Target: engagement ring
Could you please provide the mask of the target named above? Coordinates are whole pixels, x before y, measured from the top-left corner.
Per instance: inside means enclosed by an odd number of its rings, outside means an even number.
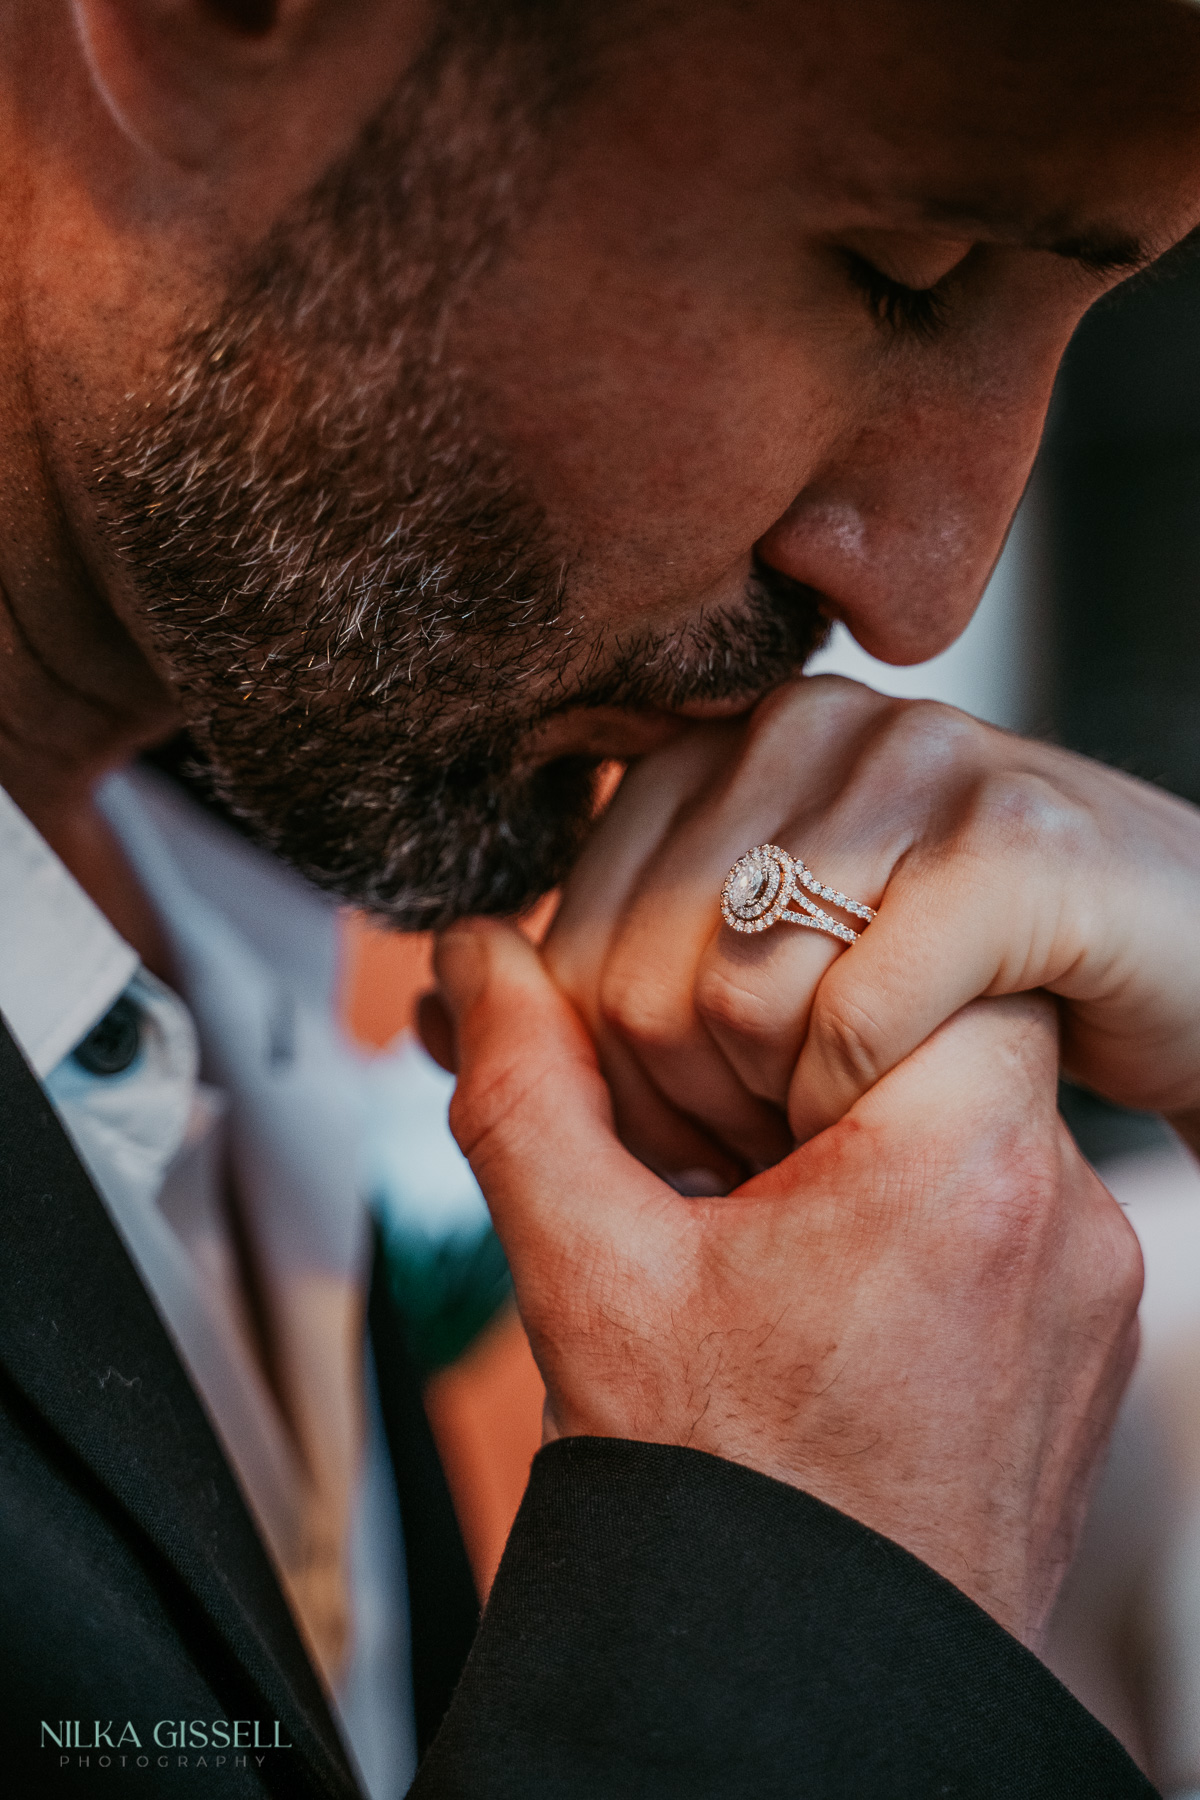
[[[852,945],[862,933],[836,919],[806,896],[814,895],[869,925],[876,915],[872,908],[822,884],[803,863],[772,843],[755,847],[737,861],[724,882],[721,899],[722,916],[733,930],[743,933],[760,932],[779,922],[824,932]]]

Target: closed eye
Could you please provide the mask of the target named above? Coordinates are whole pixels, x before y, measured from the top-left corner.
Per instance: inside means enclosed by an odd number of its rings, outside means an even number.
[[[865,298],[875,318],[898,337],[905,336],[928,342],[947,326],[949,319],[949,303],[939,285],[923,289],[908,286],[887,275],[855,251],[844,248],[841,253],[850,281]]]

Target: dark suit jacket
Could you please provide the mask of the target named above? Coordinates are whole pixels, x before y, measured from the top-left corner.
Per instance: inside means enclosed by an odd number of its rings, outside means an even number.
[[[384,1283],[376,1283],[370,1308],[374,1350],[408,1542],[417,1720],[425,1753],[412,1800],[467,1800],[800,1795],[809,1800],[930,1800],[934,1796],[1114,1800],[1153,1793],[1120,1748],[1039,1663],[963,1595],[901,1549],[806,1495],[735,1465],[685,1449],[603,1440],[569,1440],[541,1452],[479,1632],[467,1565]],[[22,1799],[65,1794],[286,1796],[291,1800],[353,1800],[359,1791],[271,1567],[204,1412],[101,1204],[34,1078],[0,1026],[0,1787]]]

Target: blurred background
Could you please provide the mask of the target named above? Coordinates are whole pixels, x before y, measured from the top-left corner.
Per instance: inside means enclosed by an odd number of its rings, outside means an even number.
[[[1085,320],[1065,362],[1037,470],[983,604],[960,642],[926,665],[896,670],[869,659],[840,628],[812,668],[844,673],[891,694],[936,698],[1011,730],[1047,738],[1123,768],[1200,804],[1200,254],[1117,294]],[[1120,1737],[1168,1795],[1200,1794],[1200,1170],[1157,1118],[1124,1112],[1064,1084],[1061,1107],[1082,1148],[1127,1210],[1144,1246],[1143,1354],[1094,1503],[1082,1552],[1062,1595],[1047,1654],[1053,1668]],[[427,1398],[480,1586],[487,1591],[539,1440],[542,1389],[487,1234],[480,1198],[444,1127],[449,1087],[411,1038],[412,1004],[429,981],[428,942],[394,937],[352,916],[345,920],[346,1024],[376,1065],[380,1109],[405,1120],[404,1142],[424,1141],[419,1180],[380,1159],[376,1204],[410,1294],[428,1293]]]

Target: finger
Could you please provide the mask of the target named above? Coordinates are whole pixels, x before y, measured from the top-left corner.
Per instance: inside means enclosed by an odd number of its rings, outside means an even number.
[[[761,1168],[789,1152],[794,1140],[782,1106],[774,1106],[747,1092],[697,1020],[687,996],[658,973],[658,979],[639,971],[632,989],[605,983],[597,1042],[604,1073],[610,1087],[622,1139],[655,1169],[678,1165],[678,1154],[667,1147],[679,1132],[681,1122],[716,1147],[717,1167],[737,1171],[736,1180],[748,1169]]]
[[[680,1112],[688,1113],[749,1166],[761,1166],[790,1147],[776,1109],[786,1097],[786,1079],[772,1103],[747,1089],[697,1008],[696,980],[716,935],[727,935],[719,913],[720,886],[732,863],[755,841],[771,841],[795,793],[798,762],[802,762],[806,803],[819,813],[828,806],[854,753],[850,727],[889,703],[853,684],[812,681],[784,690],[760,707],[741,738],[728,744],[726,767],[702,796],[702,804],[678,809],[671,832],[646,861],[619,921],[613,926],[593,1006],[597,1035],[608,1073],[607,1045],[614,1040],[627,1046],[645,1077]],[[790,1075],[796,1044],[785,1070]]]
[[[617,1133],[622,1143],[680,1193],[726,1193],[744,1179],[749,1169],[694,1118],[677,1110],[658,1090],[624,1044],[608,1035],[600,1046],[600,1061],[611,1096]],[[781,1112],[772,1120],[773,1134],[763,1133],[769,1149],[751,1165],[756,1168],[787,1153],[793,1145],[790,1130]]]
[[[669,969],[655,947],[644,961],[637,948],[640,886],[658,887],[654,876],[679,829],[679,820],[702,794],[706,799],[737,755],[744,729],[740,724],[697,727],[664,751],[632,770],[573,871],[545,951],[547,966],[579,1010],[593,1036],[614,1101],[620,1135],[639,1157],[662,1173],[708,1168],[724,1190],[743,1177],[748,1159],[755,1168],[790,1149],[791,1137],[781,1113],[754,1115],[738,1140],[718,1143],[720,1122],[732,1111],[739,1116],[747,1098],[740,1095],[725,1108],[706,1086],[697,1062],[720,1063],[708,1043],[688,1059],[689,1079],[677,1085],[687,1104],[675,1105],[638,1057],[648,1039],[674,1046],[695,1024],[689,992],[699,947],[683,937],[688,921],[699,917],[701,937],[712,930],[711,892],[698,907],[689,907],[682,885],[675,886],[673,922],[654,917],[651,935],[668,924],[673,960]],[[694,869],[690,880],[712,888]],[[614,957],[618,940],[625,948]]]
[[[738,1159],[670,1104],[640,1070],[626,1047],[604,1024],[600,996],[602,976],[614,933],[619,929],[644,866],[668,834],[677,811],[710,783],[720,762],[727,761],[728,726],[694,728],[658,755],[630,767],[609,807],[593,831],[563,891],[560,907],[543,949],[545,965],[581,1015],[598,1050],[600,1064],[611,1091],[620,1139],[644,1162],[683,1191],[725,1192],[746,1172]]]
[[[449,1074],[457,1073],[457,1065],[453,1023],[451,1015],[441,994],[434,989],[418,997],[415,1012],[415,1022],[418,1035],[428,1054]]]
[[[867,691],[852,691],[849,738],[843,725],[833,791],[802,792],[774,839],[806,864],[818,881],[876,908],[898,865],[918,842],[942,838],[960,817],[962,789],[969,787],[995,733],[949,708],[886,699]],[[788,926],[786,918],[764,935],[744,936],[727,929],[715,934],[697,976],[696,1006],[713,1038],[747,1090],[784,1108],[807,1030],[815,993],[832,964],[855,952],[830,934]],[[836,693],[828,714],[839,724],[846,702]],[[841,908],[821,900],[822,908],[837,919]],[[848,913],[840,921],[863,929]],[[889,892],[889,912],[897,908]]]
[[[704,726],[685,732],[672,746],[629,767],[615,796],[590,835],[563,890],[557,914],[543,946],[546,966],[592,1026],[599,975],[614,931],[619,926],[645,866],[668,835],[681,807],[711,784],[720,765],[728,762],[734,726]]]
[[[1057,1136],[1057,1018],[1052,1002],[1042,995],[1024,995],[969,1004],[857,1101],[843,1120],[798,1147],[786,1160],[746,1184],[739,1194],[773,1196],[797,1190],[826,1191],[839,1197],[826,1226],[837,1241],[897,1230],[946,1244],[945,1227],[928,1210],[930,1195],[939,1196],[939,1210],[969,1211],[1010,1184],[1019,1188],[1024,1178],[1024,1147]],[[838,1215],[849,1204],[858,1219]],[[945,1250],[951,1265],[959,1252]],[[954,1280],[950,1265],[944,1279]]]
[[[869,1126],[886,1123],[892,1132],[902,1117],[914,1131],[960,1143],[968,1137],[982,1145],[1010,1132],[1010,1121],[1018,1119],[1023,1130],[1045,1129],[1057,1135],[1058,1018],[1054,1004],[1046,995],[1031,993],[990,1000],[974,1000],[944,1022],[907,1058],[858,1100],[851,1114],[857,1123]]]
[[[953,840],[930,855],[917,852],[903,861],[891,879],[875,919],[846,954],[833,962],[813,997],[806,1037],[790,1085],[787,1104],[791,1127],[801,1142],[835,1121],[944,1022],[976,997],[1020,992],[1049,984],[1065,951],[1054,944],[1061,909],[1043,867],[981,856]]]
[[[614,1230],[613,1215],[620,1214],[620,1230],[631,1232],[640,1209],[654,1210],[670,1191],[620,1145],[614,1131],[611,1103],[590,1042],[577,1014],[551,981],[536,951],[515,928],[494,921],[474,920],[453,927],[437,940],[434,969],[455,1030],[459,1078],[450,1112],[451,1127],[484,1192],[511,1263],[520,1298],[528,1269],[587,1257],[580,1247]]]
[[[740,934],[726,926],[713,931],[697,971],[694,996],[697,1014],[746,1092],[786,1109],[790,1084],[808,1030],[810,1011],[820,984],[835,961],[850,953],[850,946],[825,932],[791,926],[784,919],[763,934]],[[803,861],[820,880],[869,904],[877,904],[898,859],[908,847],[909,835],[901,809],[879,805],[879,797],[850,788],[842,800],[813,822],[791,823],[775,835],[780,845]],[[822,910],[861,931],[859,922],[821,900]]]

